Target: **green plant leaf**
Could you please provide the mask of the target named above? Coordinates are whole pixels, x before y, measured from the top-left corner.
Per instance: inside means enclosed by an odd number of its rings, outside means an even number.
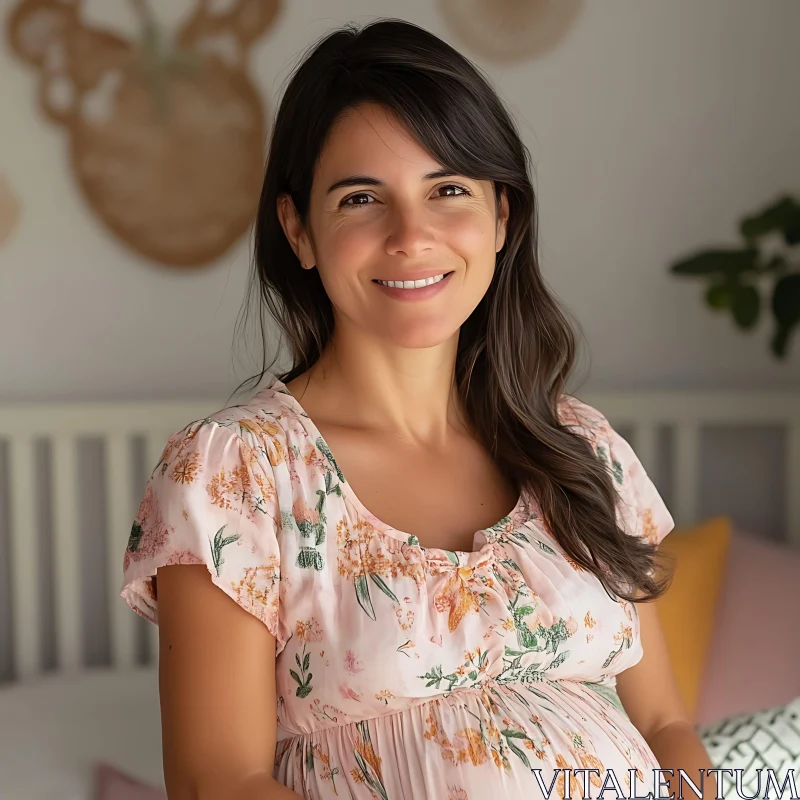
[[[732,300],[732,304],[731,308],[735,322],[741,328],[746,330],[752,328],[758,320],[760,309],[760,296],[757,288],[750,285],[743,285],[735,290]]]
[[[619,710],[624,711],[624,708],[615,688],[606,684],[600,682],[582,681],[580,682],[596,692]]]
[[[800,243],[800,204],[790,196],[785,196],[767,206],[759,212],[743,219],[740,224],[741,235],[749,242],[773,232],[782,233],[785,242],[790,245]]]
[[[774,273],[778,275],[784,274],[786,272],[790,270],[790,265],[783,256],[779,254],[775,254],[770,259],[760,270],[763,273]]]
[[[137,551],[144,532],[142,527],[138,520],[134,520],[128,542],[127,549],[129,552],[134,553]]]
[[[341,471],[326,443],[322,437],[318,437],[316,441],[316,446],[323,454],[335,470],[340,482],[346,483],[344,476]]]
[[[322,556],[318,551],[311,547],[301,547],[297,557],[296,563],[298,567],[305,568],[311,568],[320,571],[324,568],[324,562]]]
[[[772,309],[778,323],[784,325],[792,325],[800,322],[800,272],[781,277],[775,286],[772,298]]]
[[[742,249],[714,249],[701,252],[690,257],[672,264],[669,270],[674,274],[684,276],[709,276],[713,275],[732,276],[755,269],[759,253],[758,249],[754,247]]]
[[[315,534],[315,545],[318,546],[324,542],[326,538],[326,533],[325,526],[321,523],[319,523],[314,526]]]
[[[221,568],[224,563],[222,552],[223,548],[236,541],[241,537],[238,533],[228,537],[223,537],[223,532],[227,524],[224,524],[217,532],[214,537],[213,541],[210,541],[212,557],[217,577],[221,575]]]
[[[522,761],[526,767],[530,769],[530,763],[527,757],[523,751],[509,738],[507,738],[507,744],[514,754],[518,756]]]
[[[570,651],[563,651],[556,656],[551,663],[549,669],[554,669],[561,665],[565,660],[569,657]]]
[[[731,287],[726,283],[715,283],[708,287],[706,294],[706,303],[710,308],[721,310],[729,308],[732,301],[732,296]]]
[[[527,739],[528,737],[526,733],[512,729],[507,728],[501,731],[502,735],[508,738],[512,738]]]
[[[381,590],[385,594],[396,603],[399,603],[398,598],[381,577],[381,576],[376,573],[370,573],[370,577],[373,581]]]
[[[536,635],[524,624],[519,616],[515,614],[514,617],[517,640],[520,646],[527,649],[536,647],[537,645]]]
[[[800,323],[800,272],[782,276],[776,283],[771,302],[772,310],[777,323],[771,344],[772,351],[778,358],[784,358],[788,351],[788,342],[793,331]]]
[[[373,621],[376,620],[376,614],[371,600],[367,578],[364,574],[356,577],[354,581],[356,596],[358,601],[362,608]]]

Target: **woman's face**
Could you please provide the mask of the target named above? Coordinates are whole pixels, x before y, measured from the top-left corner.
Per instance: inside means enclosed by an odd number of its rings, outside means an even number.
[[[302,230],[285,199],[279,201],[279,212],[285,231],[304,267],[315,266],[334,308],[337,326],[344,323],[404,348],[432,347],[452,337],[482,299],[494,275],[496,254],[504,245],[508,210],[505,196],[497,207],[492,183],[455,174],[441,175],[442,168],[382,106],[367,103],[347,112],[334,127],[317,166],[311,193],[309,231]],[[425,286],[411,288],[407,281],[425,281]],[[403,281],[402,288],[386,283]]]

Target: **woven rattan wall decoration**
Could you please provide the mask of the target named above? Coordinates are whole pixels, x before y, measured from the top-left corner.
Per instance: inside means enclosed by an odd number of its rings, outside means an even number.
[[[10,238],[16,227],[20,216],[20,202],[8,183],[2,175],[0,175],[0,248]]]
[[[564,39],[571,29],[584,5],[584,0],[440,0],[440,7],[444,17],[459,38],[477,53],[496,63],[506,64],[541,57]]]
[[[82,15],[82,0],[19,0],[8,17],[7,30],[12,52],[38,71],[38,100],[47,118],[67,129],[71,165],[83,194],[108,229],[137,252],[162,264],[189,267],[208,263],[224,253],[247,229],[255,213],[263,172],[265,133],[265,106],[248,71],[248,50],[275,22],[281,0],[196,0],[196,5],[173,37],[166,36],[145,0],[128,0],[140,21],[141,35],[136,42],[91,25]]]

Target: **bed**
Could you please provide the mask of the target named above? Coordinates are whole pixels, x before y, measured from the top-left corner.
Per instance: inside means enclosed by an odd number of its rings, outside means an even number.
[[[59,672],[0,688],[0,796],[5,800],[87,800],[94,793],[95,771],[98,764],[110,764],[152,786],[163,786],[157,672],[149,666],[136,669],[97,668],[65,673]]]
[[[163,786],[157,682],[157,629],[135,616],[118,596],[123,551],[146,478],[171,433],[221,407],[219,400],[85,404],[8,404],[0,407],[0,502],[7,512],[0,515],[0,799],[9,800],[87,800],[92,797],[97,764],[111,764],[153,786]],[[678,526],[693,525],[706,513],[700,488],[706,473],[703,428],[720,425],[749,431],[763,425],[780,434],[766,465],[760,468],[783,475],[783,490],[767,496],[765,512],[771,521],[776,497],[780,502],[780,531],[770,535],[795,556],[800,550],[800,392],[659,392],[601,393],[577,392],[580,397],[603,411],[618,430],[630,439],[640,459],[664,495]],[[734,505],[738,492],[728,492]]]

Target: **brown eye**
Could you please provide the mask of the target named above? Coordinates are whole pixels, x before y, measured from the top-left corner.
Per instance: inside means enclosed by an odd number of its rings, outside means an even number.
[[[354,200],[358,198],[363,198],[372,199],[370,195],[363,193],[352,195],[346,198],[340,203],[340,207],[347,207],[351,208],[357,206],[367,205],[371,203],[368,202],[360,202],[350,203],[349,200]]]
[[[446,195],[450,197],[455,197],[463,195],[469,195],[470,193],[467,189],[461,186],[453,184],[440,187],[440,190],[453,189],[458,190],[459,194],[452,194]]]

